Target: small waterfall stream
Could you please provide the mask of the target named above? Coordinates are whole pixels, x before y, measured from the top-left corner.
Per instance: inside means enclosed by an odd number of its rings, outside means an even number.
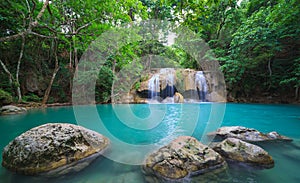
[[[205,76],[204,77],[203,71],[197,71],[195,75],[195,86],[197,89],[199,97],[199,100],[203,102],[204,101],[206,101],[206,95],[208,91],[208,87]]]
[[[147,96],[151,99],[152,99],[158,96],[158,92],[160,91],[160,87],[159,74],[154,74],[150,79],[148,85],[149,92],[149,96]]]

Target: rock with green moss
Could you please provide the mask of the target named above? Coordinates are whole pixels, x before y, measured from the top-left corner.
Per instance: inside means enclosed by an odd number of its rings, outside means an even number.
[[[274,167],[274,161],[270,155],[265,150],[260,147],[256,145],[251,144],[235,138],[227,138],[220,143],[216,145],[216,146],[212,148],[225,158],[232,161],[244,163],[253,166],[265,168],[270,168]]]
[[[274,131],[272,132],[267,133],[263,133],[257,130],[252,128],[248,128],[241,126],[225,126],[218,129],[214,132],[209,133],[208,136],[215,137],[219,137],[224,139],[227,138],[235,138],[240,139],[244,141],[252,142],[271,141],[292,141],[292,139],[282,135]]]
[[[14,172],[29,175],[35,175],[40,174],[48,176],[57,176],[74,171],[78,171],[89,165],[89,163],[104,152],[109,147],[109,139],[98,133],[76,125],[64,123],[50,123],[36,127],[24,133],[17,137],[4,148],[2,156],[3,157],[2,166]]]
[[[207,146],[202,144],[193,137],[185,136],[181,136],[174,140],[169,144],[161,148],[157,151],[148,156],[142,168],[145,175],[145,180],[148,182],[184,182],[194,178],[201,174],[206,174],[209,172],[221,172],[226,169],[227,165],[224,159],[216,152]]]

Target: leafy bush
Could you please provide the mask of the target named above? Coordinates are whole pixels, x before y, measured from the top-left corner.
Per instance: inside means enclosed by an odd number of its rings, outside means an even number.
[[[134,89],[138,90],[141,86],[141,82],[136,82],[134,86]]]
[[[32,93],[29,94],[24,96],[23,97],[23,101],[28,102],[41,102],[42,99],[38,96]]]
[[[12,103],[13,101],[13,99],[10,93],[5,91],[1,89],[0,90],[0,106],[1,106]]]

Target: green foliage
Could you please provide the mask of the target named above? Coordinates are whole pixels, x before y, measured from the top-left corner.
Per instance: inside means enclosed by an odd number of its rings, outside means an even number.
[[[13,98],[12,98],[11,94],[1,89],[0,90],[0,106],[6,105],[11,103],[13,102]]]
[[[95,98],[96,102],[101,103],[106,103],[110,100],[111,94],[111,89],[113,82],[113,75],[112,71],[110,67],[104,65],[104,66],[101,67],[96,83],[95,92]]]
[[[293,0],[288,3],[284,1],[278,1],[275,3],[272,1],[250,1],[245,5],[246,9],[246,17],[233,35],[227,54],[219,59],[222,64],[222,70],[224,71],[226,80],[229,85],[229,90],[232,90],[238,86],[242,86],[246,96],[250,95],[259,89],[261,91],[280,92],[283,84],[289,88],[296,87],[299,79],[297,75],[299,52],[299,39],[300,41],[299,27],[300,11],[298,2]],[[286,88],[281,91],[286,92]]]
[[[137,90],[141,87],[141,82],[136,82],[134,85],[134,89]]]
[[[60,69],[55,79],[49,101],[56,102],[69,101],[71,97],[72,81],[77,62],[89,46],[101,34],[104,38],[103,42],[97,44],[97,50],[106,57],[101,61],[100,73],[91,63],[86,65],[89,71],[83,74],[78,80],[79,84],[84,85],[87,79],[96,79],[96,102],[110,102],[113,83],[121,83],[115,92],[123,92],[131,82],[136,90],[140,87],[140,82],[149,79],[144,72],[156,67],[177,67],[202,69],[194,55],[190,55],[180,48],[178,42],[183,41],[178,38],[171,47],[166,46],[157,40],[157,35],[152,34],[138,35],[138,30],[122,31],[118,28],[123,24],[138,20],[153,19],[167,20],[179,25],[185,26],[195,33],[195,37],[183,37],[192,41],[200,37],[207,42],[220,63],[221,69],[224,73],[229,92],[248,97],[256,93],[268,92],[273,93],[292,91],[300,86],[300,23],[300,5],[299,0],[244,0],[239,6],[237,0],[208,0],[204,1],[146,0],[70,0],[66,1],[51,1],[49,7],[51,11],[46,10],[39,21],[39,25],[26,35],[25,50],[20,69],[20,86],[26,93],[26,80],[33,72],[40,80],[40,84],[47,85],[55,67],[55,53],[57,53]],[[30,21],[37,16],[43,5],[43,1],[0,1],[0,38],[17,34],[28,28]],[[19,57],[21,45],[21,38],[0,42],[0,58],[15,77],[17,61]],[[0,88],[8,91],[12,89],[7,75],[1,66],[0,79]],[[24,97],[25,101],[41,101],[38,96],[31,94]],[[200,59],[215,59],[211,52]],[[133,73],[130,77],[121,72],[127,71]],[[15,81],[11,84],[15,87]],[[146,25],[142,25],[146,29]],[[161,36],[165,36],[164,32]]]
[[[32,93],[28,93],[28,94],[23,96],[23,98],[22,98],[24,102],[41,102],[42,100],[43,99],[38,96]]]

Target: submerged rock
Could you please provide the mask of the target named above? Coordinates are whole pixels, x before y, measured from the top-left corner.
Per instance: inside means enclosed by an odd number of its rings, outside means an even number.
[[[76,125],[63,123],[50,123],[36,127],[24,133],[17,137],[4,148],[2,156],[3,157],[2,166],[12,171],[23,174],[30,175],[42,174],[50,176],[55,175],[55,176],[68,173],[71,171],[78,171],[89,165],[89,163],[104,152],[109,147],[109,139],[98,133]]]
[[[221,172],[226,169],[227,165],[224,159],[216,152],[207,146],[201,143],[192,137],[185,136],[181,136],[174,140],[169,144],[161,148],[157,151],[148,156],[146,160],[144,165],[142,166],[143,172],[146,176],[145,178],[147,182],[166,182],[170,181],[175,182],[181,182],[189,180],[191,177],[210,172]]]
[[[227,138],[213,148],[216,151],[222,156],[227,159],[230,160],[247,164],[257,166],[257,167],[270,168],[274,167],[274,161],[270,155],[263,149],[260,147],[256,145],[251,144],[235,138]]]
[[[0,114],[4,114],[2,115],[9,114],[14,114],[23,113],[27,111],[27,109],[22,107],[18,107],[13,105],[9,105],[1,107],[0,112]]]
[[[213,136],[224,138],[222,139],[228,138],[230,137],[239,139],[250,142],[269,141],[292,141],[292,139],[285,136],[281,135],[276,132],[272,132],[265,134],[257,130],[252,128],[248,128],[240,126],[226,126],[218,129],[214,132],[208,134],[208,136],[210,136],[215,137]]]

